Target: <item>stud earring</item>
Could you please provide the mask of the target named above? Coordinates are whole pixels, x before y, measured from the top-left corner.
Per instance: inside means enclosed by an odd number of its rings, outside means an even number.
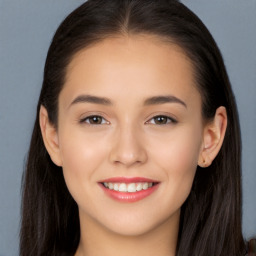
[[[198,165],[203,168],[208,167],[208,166],[207,162],[204,158],[203,161]]]

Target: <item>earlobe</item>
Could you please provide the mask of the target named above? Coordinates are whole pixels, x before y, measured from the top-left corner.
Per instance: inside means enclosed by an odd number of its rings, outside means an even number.
[[[41,131],[44,143],[45,146],[53,162],[58,166],[62,166],[62,161],[61,161],[59,145],[58,136],[56,129],[53,124],[51,124],[49,120],[47,111],[45,107],[41,105],[40,111],[39,114],[39,119]]]
[[[220,150],[224,139],[227,126],[227,117],[226,108],[222,106],[216,110],[216,112],[213,121],[206,125],[204,129],[202,146],[201,151],[199,156],[198,165],[204,168],[210,166],[212,162],[215,158]]]

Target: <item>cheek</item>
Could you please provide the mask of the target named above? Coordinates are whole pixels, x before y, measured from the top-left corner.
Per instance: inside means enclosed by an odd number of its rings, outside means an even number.
[[[179,127],[167,136],[158,137],[157,139],[151,140],[152,145],[151,146],[152,149],[151,154],[156,156],[156,159],[159,159],[159,164],[168,169],[172,170],[176,172],[181,173],[186,170],[189,171],[189,166],[193,167],[197,165],[202,139],[202,134],[201,129],[197,129],[193,127]]]
[[[155,156],[155,160],[158,166],[160,166],[164,173],[165,177],[166,184],[165,188],[166,190],[165,194],[170,196],[166,196],[166,200],[170,203],[176,204],[177,208],[181,206],[186,199],[190,192],[194,178],[197,166],[201,143],[201,137],[200,130],[189,129],[183,130],[181,130],[168,138],[167,140],[165,137],[165,142],[158,146],[152,147],[157,149],[157,151],[151,153]],[[174,199],[174,201],[169,201]]]
[[[62,164],[64,176],[67,185],[72,195],[74,195],[78,193],[82,193],[83,190],[87,188],[89,183],[95,183],[97,179],[95,172],[106,158],[106,143],[103,138],[101,138],[98,136],[93,136],[86,134],[83,130],[74,132],[70,132],[72,131],[68,129],[62,132],[59,137],[60,141],[60,147],[62,160]]]
[[[82,129],[74,129],[70,128],[62,131],[60,135],[60,147],[63,166],[65,168],[72,172],[77,172],[83,170],[82,172],[86,171],[89,172],[100,163],[105,154],[106,148],[105,150],[106,141],[105,143],[106,138],[102,135],[97,134],[91,135],[90,133],[86,132]]]

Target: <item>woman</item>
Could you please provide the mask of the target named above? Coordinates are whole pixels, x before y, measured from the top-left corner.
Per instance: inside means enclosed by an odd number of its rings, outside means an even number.
[[[50,46],[45,66],[44,79],[37,110],[37,116],[31,141],[24,181],[20,255],[132,255],[231,255],[245,255],[245,245],[241,234],[240,135],[236,104],[222,58],[217,46],[209,32],[199,19],[182,4],[174,0],[152,1],[133,0],[119,1],[89,0],[66,18],[58,29]]]

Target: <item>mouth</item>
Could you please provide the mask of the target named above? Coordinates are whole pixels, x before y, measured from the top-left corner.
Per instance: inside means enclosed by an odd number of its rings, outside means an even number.
[[[118,201],[125,202],[135,202],[143,199],[147,197],[153,193],[158,187],[160,182],[155,181],[143,178],[121,178],[115,177],[117,178],[113,178],[99,182],[99,184],[103,190],[109,197]]]
[[[123,192],[135,193],[142,190],[146,190],[154,186],[159,183],[153,182],[145,182],[127,183],[121,183],[107,182],[103,182],[105,183],[101,183],[105,188],[116,191]]]

